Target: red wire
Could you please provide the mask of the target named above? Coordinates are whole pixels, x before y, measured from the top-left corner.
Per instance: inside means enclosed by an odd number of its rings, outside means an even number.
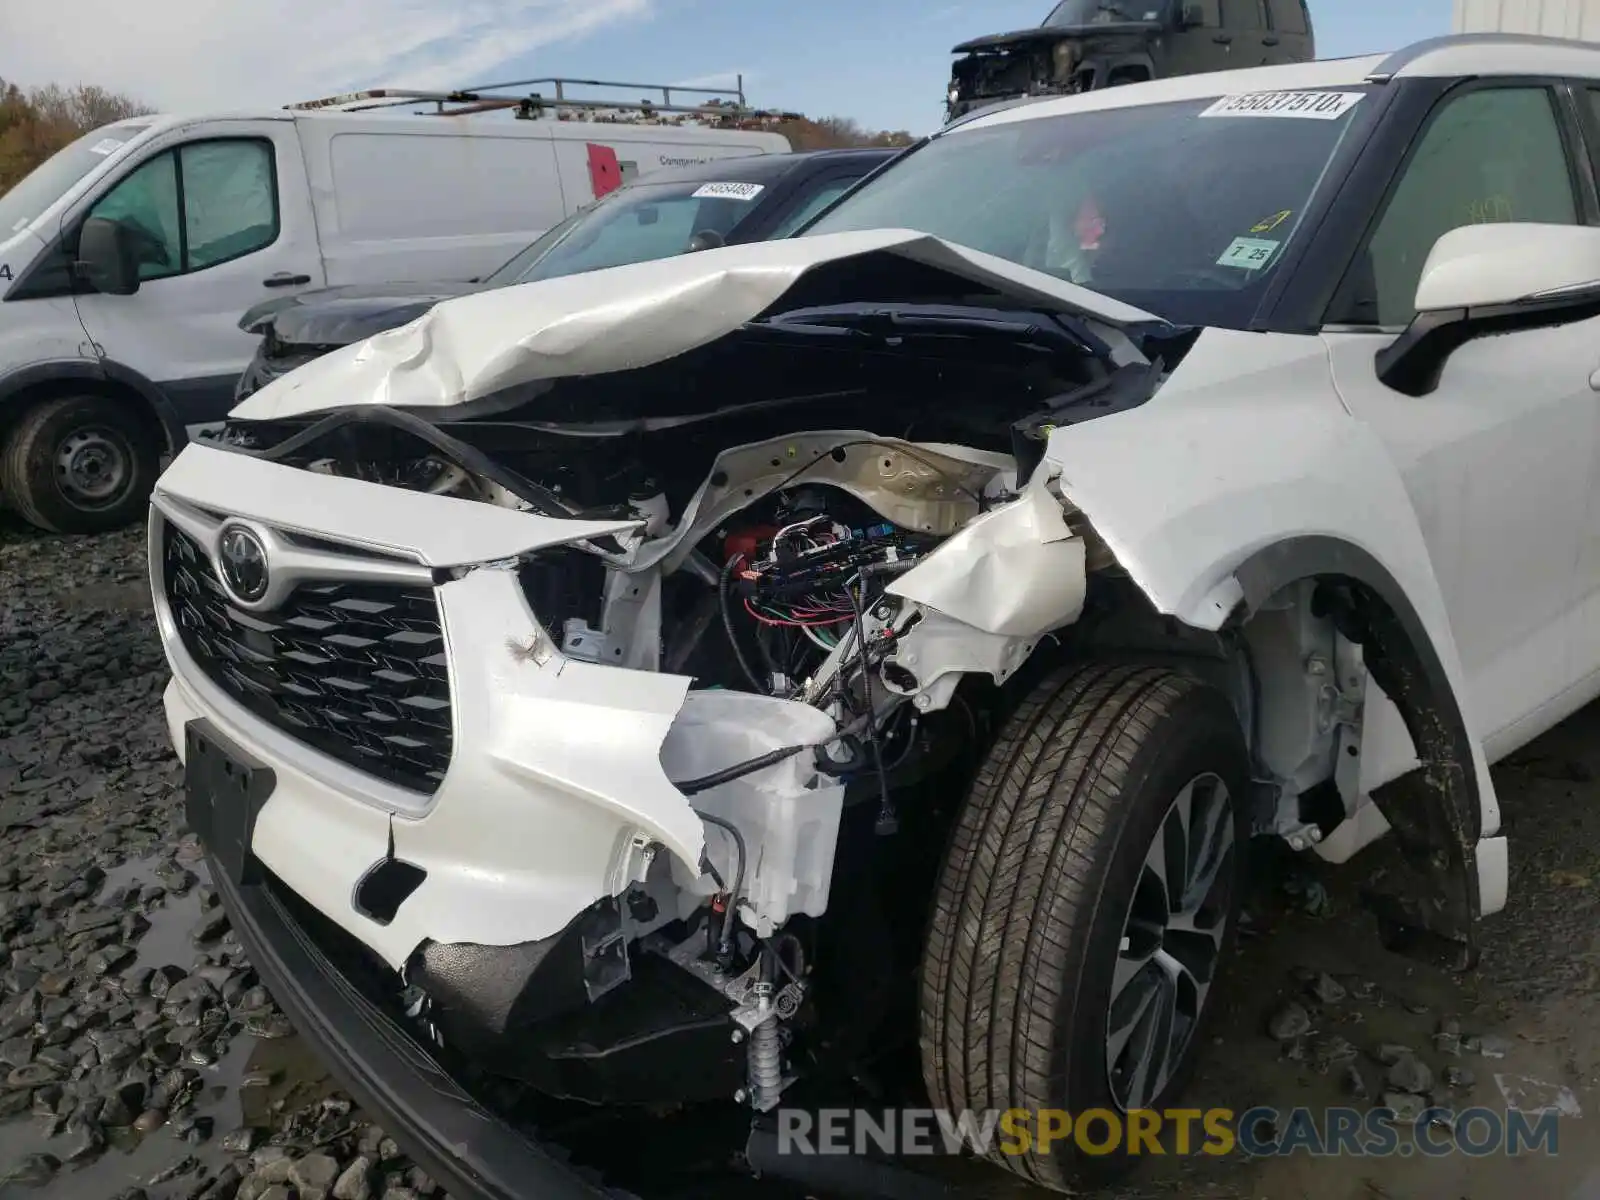
[[[743,603],[748,615],[764,625],[803,628],[836,625],[852,618],[849,617],[839,617],[827,620],[814,620],[810,621],[786,620],[768,617],[755,610],[748,599],[744,599]]]

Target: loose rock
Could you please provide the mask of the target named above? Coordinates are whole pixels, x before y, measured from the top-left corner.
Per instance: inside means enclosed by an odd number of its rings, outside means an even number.
[[[371,1159],[363,1155],[355,1159],[339,1176],[335,1182],[331,1193],[334,1200],[370,1200],[372,1193],[372,1181],[376,1166]]]
[[[1322,1004],[1337,1004],[1346,998],[1347,990],[1341,983],[1326,972],[1320,972],[1308,985],[1308,992]]]
[[[1275,1040],[1282,1042],[1288,1041],[1309,1032],[1312,1026],[1309,1014],[1303,1006],[1290,1000],[1272,1013],[1267,1022],[1267,1033]]]
[[[1404,1056],[1390,1065],[1386,1074],[1387,1083],[1396,1091],[1419,1094],[1425,1093],[1432,1087],[1433,1077],[1430,1068],[1423,1062],[1414,1056]]]

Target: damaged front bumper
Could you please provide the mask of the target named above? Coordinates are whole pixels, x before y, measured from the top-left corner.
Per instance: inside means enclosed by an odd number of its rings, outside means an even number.
[[[406,1153],[458,1200],[514,1200],[531,1195],[554,1200],[599,1200],[614,1194],[583,1176],[552,1151],[524,1137],[469,1096],[395,1019],[359,991],[306,929],[279,883],[265,874],[246,884],[211,857],[212,879],[251,961],[276,1000],[346,1090],[403,1147]]]

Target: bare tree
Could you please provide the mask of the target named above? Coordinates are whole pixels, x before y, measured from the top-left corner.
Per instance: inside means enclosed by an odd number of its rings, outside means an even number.
[[[28,96],[41,119],[47,121],[59,121],[85,132],[116,121],[151,112],[150,108],[127,96],[112,92],[96,85],[80,85],[69,87],[53,84],[33,90]]]
[[[26,91],[0,78],[0,193],[4,192],[58,150],[96,127],[152,110],[135,100],[94,85],[50,85]]]

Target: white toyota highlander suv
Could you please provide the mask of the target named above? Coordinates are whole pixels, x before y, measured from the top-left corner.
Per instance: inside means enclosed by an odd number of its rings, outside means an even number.
[[[1471,966],[1480,920],[1506,903],[1507,851],[1488,765],[1600,693],[1600,120],[1600,48],[1499,36],[1442,39],[1383,56],[1172,79],[978,113],[922,142],[848,194],[800,236],[467,296],[286,375],[239,405],[219,439],[186,447],[157,484],[148,542],[161,631],[173,671],[165,708],[187,771],[189,816],[254,963],[349,1086],[457,1197],[591,1193],[645,1166],[614,1162],[598,1184],[556,1160],[488,1096],[507,1079],[538,1095],[613,1105],[742,1104],[757,1124],[898,1035],[918,1045],[931,1102],[947,1109],[1162,1109],[1183,1087],[1233,934],[1247,838],[1272,836],[1336,862],[1392,832],[1396,861],[1367,897],[1392,948]],[[1038,1183],[1062,1188],[1081,1164],[1037,1149],[1004,1161]]]

